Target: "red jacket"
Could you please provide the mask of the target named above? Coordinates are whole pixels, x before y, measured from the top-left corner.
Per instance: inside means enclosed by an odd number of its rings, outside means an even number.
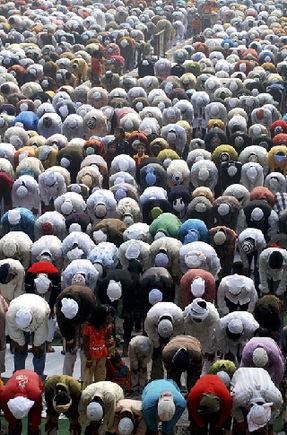
[[[195,385],[190,391],[187,402],[187,407],[188,411],[198,427],[204,427],[204,422],[201,416],[198,411],[198,409],[203,393],[212,393],[216,395],[220,398],[221,404],[221,411],[220,416],[218,420],[215,424],[215,427],[222,427],[225,421],[230,414],[231,410],[231,397],[230,393],[222,380],[216,375],[204,375],[197,381]]]
[[[28,272],[35,273],[35,274],[42,273],[50,274],[57,273],[59,272],[57,268],[51,263],[46,261],[39,261],[41,262],[34,263],[28,270]]]
[[[5,419],[11,424],[15,422],[15,419],[13,415],[10,411],[7,404],[9,400],[14,398],[18,396],[22,396],[27,398],[35,402],[31,409],[29,413],[29,418],[30,422],[33,427],[38,427],[41,423],[42,402],[43,384],[39,375],[34,372],[35,371],[23,369],[15,372],[8,381],[5,386],[2,394],[0,399],[1,403],[1,407],[4,411]]]
[[[205,282],[205,292],[201,297],[208,302],[213,302],[215,298],[216,294],[216,285],[215,280],[213,276],[210,272],[200,269],[189,269],[182,277],[180,283],[180,289],[181,299],[184,307],[188,306],[196,297],[191,293],[191,285],[196,278],[201,277]]]

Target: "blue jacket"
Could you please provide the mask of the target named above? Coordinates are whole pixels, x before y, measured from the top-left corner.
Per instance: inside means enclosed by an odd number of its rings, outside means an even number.
[[[186,402],[180,391],[179,387],[177,385],[173,380],[158,379],[149,383],[144,389],[142,395],[143,404],[142,405],[143,414],[144,418],[149,430],[154,431],[158,431],[157,412],[157,407],[159,396],[162,391],[168,390],[173,394],[173,398],[176,409],[173,418],[169,421],[163,423],[163,432],[167,434],[171,434],[174,432],[174,428],[176,424],[180,418],[186,407]]]

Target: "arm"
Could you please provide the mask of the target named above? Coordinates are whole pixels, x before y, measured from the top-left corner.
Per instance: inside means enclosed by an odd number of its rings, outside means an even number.
[[[182,316],[180,320],[179,321],[175,327],[174,325],[173,336],[179,335],[182,335],[184,332],[185,324],[183,316]]]
[[[259,276],[260,280],[259,289],[264,293],[268,293],[269,291],[268,283],[267,279],[266,266],[266,261],[264,253],[262,253],[259,258]]]
[[[279,225],[279,218],[277,214],[274,210],[272,210],[268,219],[268,223],[270,226],[267,233],[270,238],[273,235],[277,234]]]
[[[157,420],[156,419],[157,413],[157,409],[155,405],[149,408],[144,410],[143,409],[143,414],[144,420],[147,426],[149,431],[156,432],[157,432],[158,428]]]
[[[284,364],[282,359],[278,357],[279,358],[275,360],[273,364],[272,370],[274,374],[273,373],[272,379],[275,385],[279,385],[279,384],[283,378],[284,374]],[[281,350],[280,353],[281,355]]]
[[[275,293],[279,296],[283,295],[286,291],[287,279],[287,264],[285,264],[283,271],[283,275],[282,275],[280,283]],[[286,260],[285,261],[286,263]]]
[[[222,280],[218,288],[217,295],[217,301],[218,307],[224,316],[225,315],[229,313],[229,310],[227,306],[225,301],[226,287],[224,284],[224,280],[223,282]]]
[[[241,244],[243,242],[239,241],[238,244],[238,248],[241,259],[243,264],[243,268],[246,269],[250,268],[249,267],[249,262],[246,254],[243,250]]]
[[[39,400],[36,400],[29,413],[29,427],[31,424],[31,427],[35,428],[39,427],[41,423],[42,403],[42,395],[37,399]]]
[[[15,323],[11,320],[9,314],[9,310],[6,317],[6,319],[7,331],[12,340],[16,342],[18,345],[23,346],[25,345],[25,339],[23,331],[17,327]]]
[[[25,273],[24,268],[18,269],[17,267],[17,275],[12,282],[14,285],[14,293],[12,299],[14,299],[24,293],[24,279]],[[14,281],[15,279],[15,283]]]
[[[204,422],[201,416],[198,411],[198,407],[202,397],[202,392],[201,388],[196,385],[191,389],[187,401],[187,405],[188,411],[198,427],[204,427]]]
[[[70,394],[72,399],[72,403],[67,413],[67,415],[71,421],[72,423],[77,422],[78,422],[79,414],[78,408],[81,396],[81,386],[78,381],[74,380],[76,379],[71,378],[69,381],[69,386]]]
[[[159,338],[156,327],[147,316],[144,323],[145,332],[146,330],[147,335],[151,341],[154,348],[158,348],[160,345]]]
[[[225,329],[225,325],[220,325],[219,323],[216,333],[216,340],[218,348],[223,354],[227,354],[230,350],[229,344],[226,339]]]
[[[74,326],[71,321],[66,319],[64,316],[65,315],[59,314],[59,311],[61,310],[57,310],[57,320],[59,328],[64,338],[68,341],[73,340],[75,337],[76,331]]]
[[[84,390],[81,397],[78,408],[79,416],[79,422],[81,425],[88,426],[90,423],[89,419],[87,417],[86,409],[91,400],[93,395],[88,394],[86,390]]]
[[[44,319],[42,317],[42,322],[37,325],[37,329],[34,332],[34,346],[40,346],[46,341],[48,334],[48,316],[46,316],[46,313],[43,313]]]
[[[145,421],[142,415],[138,417],[137,418],[138,423],[136,427],[135,435],[145,435],[147,431],[147,426]]]
[[[114,393],[113,395],[109,393],[108,396],[108,400],[105,404],[105,409],[104,420],[106,424],[107,431],[112,433],[115,432],[115,426],[114,422],[115,418],[116,400],[116,396]]]
[[[185,409],[180,406],[176,406],[175,414],[174,414],[173,418],[169,421],[164,423],[163,426],[163,433],[168,434],[173,434],[176,424],[180,418]]]
[[[220,398],[221,402],[221,412],[220,416],[218,420],[215,424],[215,427],[222,427],[223,424],[230,414],[232,401],[231,403],[231,396],[229,392],[225,386],[225,388],[220,386],[217,392]]]
[[[54,383],[49,382],[49,379],[48,379],[45,385],[45,398],[47,406],[47,416],[49,416],[49,421],[50,419],[53,423],[57,423],[58,422],[59,414],[55,411],[53,406],[52,404],[52,400],[54,396]]]
[[[249,292],[250,297],[250,301],[248,307],[248,312],[253,313],[255,308],[256,303],[258,299],[257,291],[256,291],[255,287],[252,286],[252,288]]]

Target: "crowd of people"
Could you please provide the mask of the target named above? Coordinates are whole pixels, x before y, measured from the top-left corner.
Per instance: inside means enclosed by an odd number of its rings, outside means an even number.
[[[273,435],[274,420],[281,415],[283,428],[287,430],[287,330],[283,323],[287,280],[287,1],[178,0],[119,0],[94,3],[89,0],[20,0],[0,3],[0,370],[3,374],[8,351],[14,355],[14,373],[6,382],[0,381],[0,405],[11,435],[21,435],[23,418],[28,417],[28,435],[40,435],[43,402],[46,410],[45,434],[58,434],[60,414],[69,418],[69,434],[150,435],[173,435],[178,429],[178,422],[187,408],[191,435],[241,435],[252,433]],[[55,366],[53,376],[45,376],[46,355],[55,351],[52,344],[56,332],[63,340],[64,367]],[[81,361],[81,380],[73,378],[76,359]],[[33,371],[25,367],[29,351],[33,356]]]

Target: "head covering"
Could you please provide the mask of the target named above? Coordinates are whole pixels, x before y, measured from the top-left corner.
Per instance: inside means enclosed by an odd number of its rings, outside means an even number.
[[[122,295],[122,287],[121,282],[117,282],[113,280],[110,280],[107,289],[107,295],[109,298],[111,302],[113,302],[119,299]]]
[[[226,234],[222,231],[217,231],[213,238],[214,243],[219,246],[221,246],[226,240]]]
[[[16,396],[18,397],[9,400],[7,404],[10,411],[13,415],[15,418],[20,420],[26,417],[31,409],[35,402],[26,398],[22,396]]]
[[[271,407],[274,403],[267,403],[262,405],[254,404],[251,408],[247,416],[248,428],[249,432],[253,432],[266,425],[269,421],[271,417]]]
[[[146,356],[150,353],[151,349],[151,343],[148,337],[146,337],[142,336],[140,340],[139,340],[137,344],[139,352],[141,355],[142,356]]]
[[[6,284],[8,283],[8,279],[10,271],[10,265],[7,263],[0,265],[0,284]]]
[[[262,220],[264,216],[264,214],[261,208],[258,207],[254,208],[254,209],[251,214],[251,219],[256,222],[258,222]]]
[[[242,243],[241,248],[242,246],[242,250],[246,253],[244,254],[248,254],[254,251],[255,249],[255,243],[254,239],[250,238],[246,238]]]
[[[234,296],[239,295],[242,290],[243,290],[244,286],[241,276],[234,274],[236,275],[231,276],[229,280],[228,278],[226,284],[227,282],[229,292]]]
[[[193,300],[190,306],[190,314],[191,318],[196,319],[203,320],[208,316],[209,310],[207,304],[205,300],[201,298],[197,298]]]
[[[46,276],[44,274],[40,274],[37,278],[34,279],[34,283],[36,287],[37,292],[41,294],[45,294],[49,289],[51,284],[51,280]]]
[[[260,347],[259,347],[253,351],[253,353],[252,357],[254,365],[258,367],[263,368],[267,365],[268,361],[268,355],[265,349]]]
[[[159,252],[155,257],[155,265],[158,267],[166,267],[169,261],[168,255],[164,252]]]
[[[10,225],[15,225],[19,224],[19,223],[21,219],[21,215],[20,210],[19,210],[13,209],[15,210],[9,210],[8,213],[8,220]]]
[[[93,421],[100,421],[103,417],[104,411],[103,413],[103,408],[100,403],[96,402],[91,402],[87,407],[86,413],[87,411],[87,416],[88,420]]]
[[[152,289],[149,293],[149,297],[148,295],[149,302],[151,305],[155,305],[157,303],[162,301],[162,296],[163,298],[162,292],[158,289],[154,288],[156,289]]]
[[[84,275],[79,273],[75,275],[74,275],[72,279],[72,285],[76,285],[85,286],[86,281],[84,276],[82,276]]]
[[[233,334],[241,334],[243,331],[243,325],[242,321],[238,318],[234,318],[228,323],[227,327],[230,333]]]
[[[140,253],[140,247],[138,243],[131,243],[128,247],[126,251],[125,256],[128,260],[135,259],[137,259],[139,257]]]
[[[12,240],[8,240],[3,243],[3,252],[7,258],[13,258],[17,251],[17,247],[16,243]]]
[[[196,277],[198,278],[195,278],[191,285],[191,293],[197,298],[201,297],[204,294],[205,290],[205,281],[200,277]]]
[[[158,333],[161,338],[168,338],[172,335],[173,331],[173,327],[170,315],[169,318],[162,316],[158,324]]]
[[[79,307],[77,302],[73,299],[69,298],[63,298],[61,302],[62,302],[61,312],[62,312],[67,319],[73,319],[77,315]]]
[[[220,399],[217,395],[214,394],[209,392],[210,393],[203,393],[202,396],[201,400],[199,404],[198,410],[201,415],[207,415],[215,413],[219,411],[220,411],[221,406]]]
[[[16,322],[17,326],[21,329],[24,329],[28,327],[32,321],[32,316],[30,308],[24,307],[17,311],[16,316]]]
[[[226,387],[229,387],[231,379],[230,378],[229,374],[224,370],[221,370],[217,372],[217,376],[219,376],[223,381]]]
[[[107,240],[107,234],[102,231],[104,230],[98,230],[93,232],[93,238],[96,244],[98,244],[102,242],[106,242]]]
[[[185,347],[182,347],[177,350],[172,359],[172,363],[173,363],[176,370],[180,372],[184,372],[188,369],[190,362],[190,357],[189,353]]]
[[[129,435],[133,432],[134,428],[134,424],[131,418],[125,417],[123,418],[121,418],[118,425],[118,433],[121,435]]]
[[[159,397],[157,410],[159,419],[164,422],[166,421],[170,421],[173,417],[175,413],[175,405],[173,400],[173,396],[171,392],[167,390],[165,390],[160,393]]]
[[[53,235],[54,227],[54,225],[50,222],[44,222],[41,227],[43,235]]]

